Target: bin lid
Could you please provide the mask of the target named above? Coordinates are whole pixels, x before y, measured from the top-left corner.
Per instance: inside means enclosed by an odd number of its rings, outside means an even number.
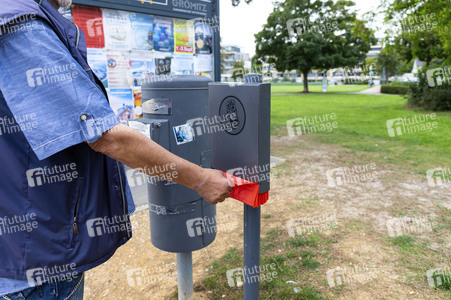
[[[172,89],[208,89],[208,83],[213,81],[206,76],[192,75],[156,75],[145,79],[142,84],[142,90],[158,90],[165,89],[163,90]]]

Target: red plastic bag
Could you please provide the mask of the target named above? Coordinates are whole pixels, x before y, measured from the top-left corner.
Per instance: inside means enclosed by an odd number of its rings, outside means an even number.
[[[231,194],[231,197],[248,205],[254,207],[258,207],[263,204],[266,203],[269,197],[269,193],[267,192],[259,194],[259,184],[252,182],[246,180],[227,173],[223,172],[226,177],[235,185],[234,189]]]

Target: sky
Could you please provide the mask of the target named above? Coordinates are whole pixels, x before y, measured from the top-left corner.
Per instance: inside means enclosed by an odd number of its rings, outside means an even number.
[[[222,41],[222,45],[226,45],[231,44],[239,46],[243,48],[242,52],[249,53],[251,57],[255,54],[255,41],[254,34],[260,32],[273,9],[273,4],[274,0],[254,0],[248,4],[243,0],[236,8],[232,4],[232,0],[220,0],[220,26]],[[380,2],[377,0],[372,1],[366,0],[354,0],[359,17],[360,16],[369,11],[375,11]]]

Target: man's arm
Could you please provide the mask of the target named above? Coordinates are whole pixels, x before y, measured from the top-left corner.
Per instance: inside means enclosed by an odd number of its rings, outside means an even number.
[[[233,185],[219,170],[205,169],[171,153],[153,141],[137,131],[120,123],[108,131],[100,138],[96,141],[89,144],[92,149],[106,155],[127,165],[132,168],[141,168],[146,171],[148,175],[155,176],[166,175],[169,171],[165,170],[164,166],[175,165],[175,169],[169,172],[176,172],[177,177],[172,179],[175,182],[186,186],[196,191],[207,201],[212,204],[216,204],[225,200],[230,194],[233,189]]]
[[[174,181],[196,190],[204,199],[214,204],[221,201],[230,194],[229,184],[220,171],[203,169],[168,152],[141,134],[119,123],[117,116],[108,103],[106,97],[91,80],[86,72],[74,58],[49,25],[38,18],[37,20],[22,22],[20,27],[12,33],[9,31],[0,36],[0,89],[10,110],[14,116],[18,116],[17,121],[21,128],[29,128],[30,117],[34,121],[32,130],[24,130],[23,134],[39,160],[43,160],[69,147],[85,142],[92,143],[92,148],[134,168],[151,169],[156,166],[176,165],[177,177]],[[28,49],[39,49],[42,55],[37,55]],[[92,128],[92,123],[105,125],[100,128]]]

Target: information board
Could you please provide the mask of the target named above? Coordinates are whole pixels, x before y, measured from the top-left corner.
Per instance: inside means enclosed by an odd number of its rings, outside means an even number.
[[[218,20],[217,17],[208,18],[213,14],[212,0],[198,0],[194,1],[172,0],[142,1],[138,0],[120,1],[113,0],[95,1],[74,0],[72,7],[63,11],[64,16],[75,23],[84,32],[88,49],[88,62],[91,68],[100,79],[107,90],[111,105],[122,122],[126,123],[130,119],[142,117],[141,86],[143,81],[157,75],[164,76],[170,81],[174,75],[199,75],[206,76],[214,80],[220,78],[219,69],[220,63],[214,42],[215,37],[219,40],[219,32],[217,24],[211,24],[209,20]],[[196,14],[206,16],[197,18]],[[194,5],[202,3],[206,5]]]

